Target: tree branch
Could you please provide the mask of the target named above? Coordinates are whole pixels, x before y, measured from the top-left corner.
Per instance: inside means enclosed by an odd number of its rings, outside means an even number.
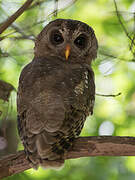
[[[97,96],[108,97],[116,97],[121,95],[123,93],[120,92],[116,94],[104,94],[96,93]]]
[[[117,17],[120,24],[124,32],[129,39],[131,42],[132,40],[132,39],[127,30],[122,21],[120,17],[120,14],[117,7],[116,0],[114,0],[114,3]],[[133,43],[134,45],[134,42]]]
[[[113,136],[115,137],[109,136],[100,136],[96,137],[94,136],[92,137],[80,137],[75,140],[73,148],[69,151],[64,154],[64,159],[71,159],[83,157],[94,156],[135,156],[135,138],[133,137],[125,137]],[[20,151],[15,154],[6,156],[1,159],[0,160],[0,178],[2,178],[16,174],[24,171],[31,168],[31,167],[29,163],[26,158],[24,151]]]
[[[131,44],[129,48],[133,55],[133,57],[135,57],[135,53],[133,49],[133,48],[135,45],[134,38],[135,36],[133,36],[133,38],[130,36],[127,30],[120,17],[120,14],[118,10],[116,0],[113,0],[114,2],[116,13],[118,20],[124,32],[128,38],[131,42]]]
[[[27,0],[17,11],[4,22],[0,27],[0,34],[2,34],[15,20],[29,7],[34,0]]]

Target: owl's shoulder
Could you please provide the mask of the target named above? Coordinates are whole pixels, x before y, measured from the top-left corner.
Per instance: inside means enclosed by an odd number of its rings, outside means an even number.
[[[25,77],[26,76],[31,72],[32,64],[32,62],[28,63],[30,64],[25,65],[21,72],[19,80],[19,82],[23,81]]]

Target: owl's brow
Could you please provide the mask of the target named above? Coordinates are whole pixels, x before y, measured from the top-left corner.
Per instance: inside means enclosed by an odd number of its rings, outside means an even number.
[[[68,30],[64,27],[65,28],[60,28],[59,31],[62,35],[64,29],[65,32],[66,31]]]

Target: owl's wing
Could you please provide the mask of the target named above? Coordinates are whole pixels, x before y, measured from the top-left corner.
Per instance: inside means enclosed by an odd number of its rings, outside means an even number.
[[[45,130],[48,132],[57,132],[60,128],[64,120],[65,112],[64,106],[62,101],[60,97],[54,92],[48,91],[48,89],[46,89],[43,91],[36,97],[30,102],[30,106],[28,107],[26,115],[27,117],[26,125],[30,132],[34,134],[37,134]]]
[[[39,86],[40,86],[39,82],[35,83],[34,84],[34,85],[29,88],[29,87],[24,85],[26,81],[23,81],[23,86],[27,88],[25,88],[24,93],[23,91],[23,87],[21,89],[21,81],[20,84],[18,94],[18,114],[21,119],[25,119],[25,127],[28,131],[28,133],[37,134],[38,134],[44,130],[48,132],[55,132],[59,130],[64,120],[65,112],[63,102],[60,96],[54,92],[50,90],[49,90],[47,86],[44,86],[44,91],[39,92],[35,97],[34,92],[36,95],[36,90],[41,88],[42,90],[43,83],[40,88]]]
[[[88,65],[84,64],[82,68],[77,69],[77,72],[75,68],[75,70],[73,70],[75,74],[75,78],[79,79],[79,81],[75,80],[76,81],[75,85],[73,89],[74,94],[75,92],[75,97],[77,97],[77,98],[76,102],[77,101],[78,106],[77,108],[81,110],[81,107],[84,106],[85,106],[86,109],[87,107],[87,111],[91,114],[93,113],[93,109],[95,100],[95,89],[94,74],[93,70]],[[83,111],[83,108],[82,109]]]
[[[52,148],[51,145],[55,143],[56,141],[56,137],[57,133],[55,134],[60,128],[61,127],[64,120],[65,112],[63,105],[60,98],[55,96],[55,94],[50,92],[46,92],[45,94],[41,93],[28,105],[27,109],[24,109],[24,112],[18,116],[18,124],[19,134],[24,145],[26,154],[27,154],[28,159],[32,162],[33,167],[37,167],[37,166],[40,162],[42,166],[48,167],[50,162],[44,162],[44,159],[51,159],[49,158],[53,157],[53,160],[58,159],[60,159],[58,155],[53,156]],[[55,162],[50,166],[58,167],[62,165],[64,161],[58,162],[53,161]]]
[[[89,94],[88,97],[90,99],[89,104],[89,111],[91,115],[93,114],[93,110],[95,101],[95,83],[94,74],[93,70],[89,67],[88,74],[88,78],[86,78],[88,82],[87,84],[89,84],[88,93]]]
[[[53,61],[52,59],[52,61],[44,59],[40,59],[38,60],[33,62],[29,64],[24,68],[22,72],[19,80],[19,84],[17,102],[19,116],[21,116],[25,111],[26,121],[26,125],[29,130],[33,133],[38,133],[42,131],[44,129],[50,132],[55,131],[56,131],[60,128],[62,123],[64,119],[65,111],[63,102],[61,98],[57,93],[55,88],[52,86],[57,83],[57,79],[59,79],[59,72],[57,78],[54,71],[52,74],[52,71],[57,70],[61,71],[61,67],[54,63],[58,61],[51,62]],[[61,74],[60,77],[62,76]]]
[[[33,163],[34,164],[38,164],[36,156],[38,155],[43,158],[52,156],[48,154],[51,153],[51,144],[55,143],[56,139],[55,134],[61,127],[63,123],[65,116],[65,111],[62,99],[55,91],[55,89],[48,87],[55,82],[52,81],[56,79],[52,75],[44,74],[45,70],[41,70],[43,67],[36,67],[32,69],[33,64],[28,64],[24,69],[20,77],[19,84],[17,100],[18,114],[18,126],[19,134],[24,145],[26,153]],[[32,152],[32,157],[29,156]],[[57,159],[57,156],[54,157]]]

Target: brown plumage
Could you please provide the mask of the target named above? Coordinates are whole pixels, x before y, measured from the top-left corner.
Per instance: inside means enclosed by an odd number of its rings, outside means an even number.
[[[80,134],[87,116],[93,113],[93,109],[95,97],[95,92],[94,75],[91,66],[91,61],[96,58],[97,52],[97,41],[93,29],[84,23],[74,20],[58,19],[48,24],[37,37],[35,45],[35,56],[32,62],[25,67],[22,72],[20,77],[19,84],[17,101],[18,113],[18,126],[19,134],[23,143],[26,154],[32,165],[32,167],[37,167],[40,165],[44,167],[59,167],[64,163],[63,156],[64,152],[71,148],[74,140]]]

